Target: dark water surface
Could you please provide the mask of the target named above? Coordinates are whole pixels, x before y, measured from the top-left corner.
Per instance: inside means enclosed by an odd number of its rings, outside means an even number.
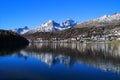
[[[18,49],[14,51],[2,50],[0,48],[0,80],[120,80],[120,44],[100,43],[81,44],[69,43],[58,43],[60,44],[54,43],[38,43],[34,44],[31,44],[25,48],[21,50],[18,50]]]

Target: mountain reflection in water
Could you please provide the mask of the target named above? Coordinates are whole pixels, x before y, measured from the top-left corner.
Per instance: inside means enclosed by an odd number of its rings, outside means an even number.
[[[23,50],[18,54],[20,54],[24,57],[26,58],[27,56],[31,56],[47,64],[52,67],[53,66],[57,63],[58,63],[58,62],[70,67],[70,66],[73,67],[71,66],[75,63],[73,62],[88,64],[86,65],[92,66],[99,69],[106,71],[110,71],[119,73],[120,71],[120,45],[116,44],[109,44],[111,43],[107,44],[100,43],[92,44],[78,44],[72,43],[74,44],[62,43],[39,43],[41,44],[36,43],[36,44],[29,45],[25,50]]]
[[[85,44],[75,43],[33,43],[35,44],[30,44],[26,47],[23,50],[22,47],[18,48],[14,46],[13,46],[6,48],[0,48],[0,80],[119,80],[120,78],[120,44],[113,44],[107,43],[109,44],[103,43],[89,43]]]

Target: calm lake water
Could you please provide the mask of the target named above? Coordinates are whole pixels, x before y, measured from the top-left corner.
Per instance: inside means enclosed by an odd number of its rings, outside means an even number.
[[[83,44],[77,43],[79,44],[71,43],[58,43],[60,44],[54,43],[34,43],[36,44],[31,44],[25,48],[20,50],[13,50],[11,52],[8,48],[8,50],[3,49],[5,50],[0,49],[0,80],[120,80],[120,44],[102,43],[95,43]]]

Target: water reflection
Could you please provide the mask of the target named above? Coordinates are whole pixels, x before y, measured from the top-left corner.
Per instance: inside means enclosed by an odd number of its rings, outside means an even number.
[[[82,80],[108,80],[119,80],[120,78],[120,44],[106,44],[102,43],[86,44],[82,44],[76,43],[78,44],[72,43],[34,43],[36,44],[31,44],[25,48],[21,50],[18,50],[22,48],[18,48],[14,46],[12,49],[12,46],[8,48],[3,48],[5,49],[0,48],[0,55],[1,53],[0,60],[0,80]]]
[[[0,56],[11,55],[12,54],[16,54],[18,52],[22,49],[26,47],[27,45],[28,44],[24,44],[19,46],[12,44],[14,45],[10,44],[11,45],[4,44],[6,45],[0,45]]]
[[[28,56],[30,56],[39,60],[45,63],[51,67],[58,63],[64,64],[65,65],[69,67],[73,67],[71,66],[75,63],[83,63],[96,68],[100,69],[104,71],[110,71],[119,73],[120,71],[120,44],[106,44],[102,43],[88,44],[78,44],[72,43],[74,44],[62,43],[38,43],[30,45],[25,49],[23,50],[17,55],[22,56],[23,56],[26,60]]]

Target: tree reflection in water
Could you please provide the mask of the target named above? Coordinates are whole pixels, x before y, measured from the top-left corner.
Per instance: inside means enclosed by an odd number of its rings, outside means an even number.
[[[1,45],[0,46],[0,56],[8,55],[15,54],[21,50],[21,49],[25,48],[28,44],[24,44],[17,46],[19,45],[15,45],[11,43],[12,44],[7,45],[9,44]]]

